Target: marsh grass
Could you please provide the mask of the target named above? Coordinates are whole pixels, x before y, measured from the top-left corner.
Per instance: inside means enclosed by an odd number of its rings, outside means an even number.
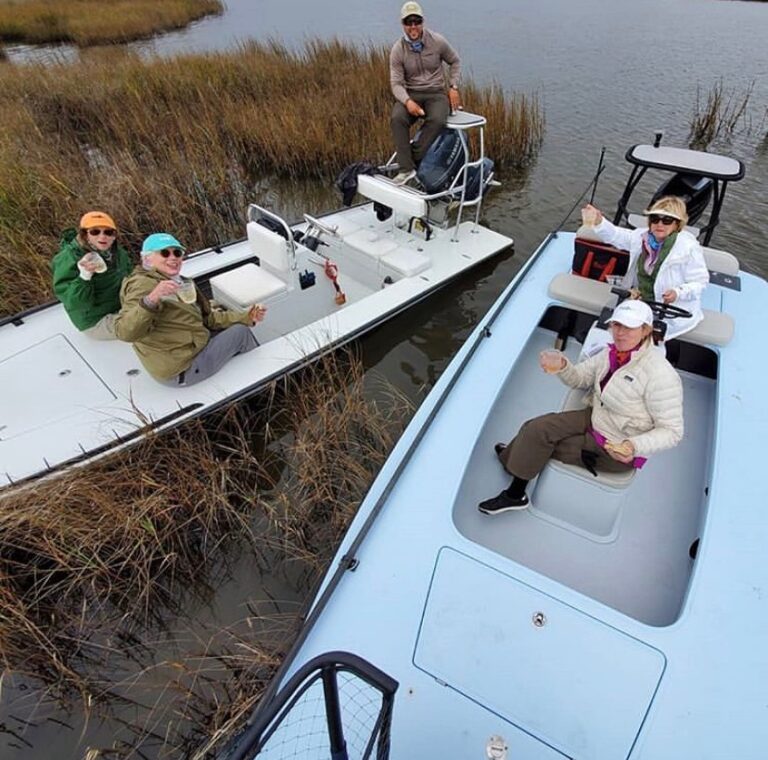
[[[65,693],[69,688],[89,689],[78,663],[89,662],[98,654],[90,646],[111,632],[126,634],[152,624],[174,610],[185,589],[193,588],[220,555],[220,544],[230,536],[251,538],[248,516],[251,510],[254,466],[244,446],[216,447],[198,421],[88,467],[16,492],[4,494],[0,516],[0,655],[5,666]]]
[[[367,158],[377,164],[393,153],[388,121],[393,99],[388,88],[387,52],[381,48],[360,49],[337,41],[314,41],[294,52],[275,42],[247,45],[235,52],[146,61],[122,52],[71,65],[4,67],[0,70],[0,119],[5,127],[0,137],[0,313],[13,313],[51,299],[49,264],[62,229],[72,226],[84,211],[98,207],[113,214],[128,245],[136,251],[143,236],[158,229],[170,229],[192,250],[243,236],[245,206],[254,196],[254,189],[270,177],[313,179],[329,184],[346,164]],[[545,125],[538,97],[509,95],[496,86],[482,88],[466,83],[465,107],[488,115],[486,153],[497,161],[497,171],[527,165],[537,153]]]
[[[223,3],[218,0],[112,0],[106,3],[101,0],[0,0],[0,41],[31,44],[67,42],[82,46],[124,42],[144,38],[159,32],[180,28],[204,16],[223,12]]]
[[[249,407],[232,408],[206,424],[196,423],[156,437],[109,460],[4,498],[0,515],[0,655],[6,668],[48,688],[50,697],[71,705],[75,699],[92,718],[116,720],[113,747],[90,747],[90,757],[202,757],[225,742],[249,715],[299,628],[301,615],[249,604],[250,615],[238,625],[205,638],[197,631],[181,656],[156,662],[153,640],[192,595],[212,596],[212,570],[232,548],[232,538],[242,538],[264,571],[274,576],[286,567],[303,593],[320,577],[364,495],[413,411],[409,402],[389,386],[366,375],[360,357],[349,349],[329,354],[297,374],[277,382]],[[133,707],[132,719],[118,716],[125,704]]]
[[[697,86],[695,106],[691,118],[688,139],[690,148],[703,150],[718,138],[728,137],[734,133],[740,122],[747,128],[747,109],[754,87],[754,81],[742,92],[733,91],[727,92],[721,79],[710,88],[704,101],[700,87]]]

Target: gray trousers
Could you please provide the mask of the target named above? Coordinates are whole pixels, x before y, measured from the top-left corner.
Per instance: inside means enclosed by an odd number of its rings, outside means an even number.
[[[418,140],[410,144],[410,128],[419,117],[411,116],[404,105],[398,101],[394,105],[391,116],[391,129],[397,153],[397,161],[401,171],[412,171],[421,160],[431,144],[443,128],[450,113],[450,106],[447,96],[443,91],[438,92],[416,93],[409,92],[409,97],[420,105],[426,113]]]
[[[243,324],[234,324],[220,332],[212,334],[208,343],[195,357],[191,365],[179,375],[169,380],[167,384],[178,386],[190,386],[209,378],[217,372],[232,358],[236,355],[250,351],[259,345],[250,328]]]
[[[106,315],[93,326],[82,331],[82,333],[95,340],[116,340],[117,336],[115,335],[114,322],[117,315],[114,312]]]
[[[592,435],[587,432],[591,422],[592,408],[587,409],[546,414],[529,420],[522,425],[517,435],[498,455],[501,462],[509,473],[521,479],[530,480],[541,472],[550,458],[572,465],[582,465],[582,453],[583,449],[596,455],[595,469],[610,472],[622,472],[633,469],[632,465],[616,461],[596,443]]]

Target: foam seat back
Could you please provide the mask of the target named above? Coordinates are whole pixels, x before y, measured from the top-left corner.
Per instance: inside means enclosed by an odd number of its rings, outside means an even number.
[[[409,188],[400,186],[381,176],[362,175],[358,175],[358,192],[365,197],[382,204],[400,213],[406,214],[410,217],[417,217],[421,218],[427,216],[427,204],[419,191]]]
[[[262,265],[279,274],[287,274],[291,268],[290,253],[290,243],[283,237],[253,220],[247,223],[247,236],[253,252],[259,259]]]

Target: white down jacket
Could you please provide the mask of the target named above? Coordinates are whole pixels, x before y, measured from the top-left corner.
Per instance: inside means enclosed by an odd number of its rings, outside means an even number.
[[[591,389],[592,426],[610,441],[617,442],[627,439],[631,441],[638,456],[647,456],[655,452],[676,446],[683,437],[683,400],[682,383],[676,371],[658,350],[649,341],[635,352],[629,362],[617,370],[602,391],[599,382],[609,371],[609,349],[605,349],[598,354],[575,365],[568,362],[557,376],[567,385],[574,388]]]
[[[661,302],[663,292],[673,288],[678,296],[672,305],[691,312],[692,318],[678,318],[665,320],[667,324],[666,340],[676,337],[696,326],[703,318],[701,303],[701,295],[709,280],[709,276],[701,247],[694,236],[684,230],[679,232],[672,248],[666,258],[661,264],[654,285],[654,300]],[[629,251],[629,263],[627,273],[622,284],[624,288],[637,287],[637,271],[638,259],[642,251],[642,237],[646,230],[640,228],[633,230],[618,227],[604,219],[594,230],[602,241],[610,245]]]

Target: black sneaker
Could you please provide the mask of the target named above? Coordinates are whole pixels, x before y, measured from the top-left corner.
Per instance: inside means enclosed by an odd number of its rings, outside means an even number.
[[[526,509],[529,505],[529,500],[526,494],[518,498],[509,497],[505,492],[501,492],[500,494],[490,499],[480,502],[478,509],[482,514],[495,515],[510,511]]]

